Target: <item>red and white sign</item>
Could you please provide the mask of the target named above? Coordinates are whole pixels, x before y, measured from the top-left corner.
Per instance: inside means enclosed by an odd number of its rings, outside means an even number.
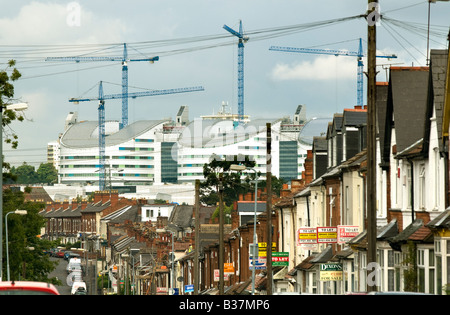
[[[358,235],[359,235],[360,231],[360,228],[357,226],[338,226],[338,243],[343,244],[349,241]]]
[[[214,269],[214,280],[215,282],[219,282],[220,280],[220,269]],[[225,281],[229,280],[229,278],[230,274],[225,274],[224,272],[224,279]]]

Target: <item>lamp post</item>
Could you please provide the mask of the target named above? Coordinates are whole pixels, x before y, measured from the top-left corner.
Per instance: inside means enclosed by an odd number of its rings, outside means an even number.
[[[5,227],[6,243],[6,247],[7,265],[7,281],[10,281],[10,274],[9,257],[8,238],[8,231],[7,218],[10,213],[21,215],[25,215],[27,214],[27,210],[14,210],[16,211],[8,212],[5,216]]]
[[[255,273],[256,267],[257,247],[257,240],[256,227],[257,200],[258,178],[257,173],[255,169],[251,168],[247,168],[246,166],[242,165],[233,164],[230,166],[230,170],[237,171],[250,170],[254,172],[255,174],[255,189],[254,216],[254,225],[253,233],[252,264],[252,290],[251,294],[254,295],[255,293]]]
[[[0,167],[2,171],[0,178],[0,236],[0,281],[2,281],[3,277],[3,232],[2,220],[3,216],[3,148],[2,150],[3,144],[3,126],[2,122],[3,112],[3,108],[9,110],[22,111],[28,108],[28,103],[18,103],[16,104],[12,104],[8,105],[0,106],[0,121],[1,119],[0,126]]]

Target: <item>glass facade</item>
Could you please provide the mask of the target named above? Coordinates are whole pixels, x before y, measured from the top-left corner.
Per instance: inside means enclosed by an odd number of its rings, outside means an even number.
[[[279,163],[280,173],[279,177],[287,181],[298,178],[298,146],[297,141],[280,141],[279,158]]]

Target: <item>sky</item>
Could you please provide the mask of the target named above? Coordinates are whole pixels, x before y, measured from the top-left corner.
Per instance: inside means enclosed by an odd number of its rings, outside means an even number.
[[[36,167],[46,161],[46,144],[57,139],[64,129],[64,122],[69,112],[78,112],[79,120],[97,120],[97,101],[72,103],[67,100],[76,97],[97,97],[99,83],[103,81],[104,94],[121,93],[122,66],[120,62],[47,62],[46,57],[93,56],[123,56],[123,43],[127,43],[129,58],[146,58],[158,56],[159,60],[152,64],[147,62],[129,62],[129,92],[202,86],[204,91],[129,99],[129,121],[174,118],[180,106],[188,105],[190,119],[219,112],[222,102],[227,102],[234,114],[238,111],[237,71],[238,57],[237,39],[223,28],[224,24],[238,31],[241,20],[244,32],[249,38],[244,47],[244,113],[252,118],[292,117],[298,105],[305,105],[307,118],[316,117],[326,119],[356,105],[357,97],[357,57],[269,51],[270,46],[278,46],[357,51],[359,38],[363,39],[363,51],[367,52],[367,20],[358,16],[366,12],[368,2],[357,0],[226,0],[108,0],[48,1],[0,0],[0,64],[4,69],[8,60],[15,59],[22,78],[15,82],[15,102],[27,102],[26,121],[14,123],[11,127],[19,137],[19,149],[13,150],[7,145],[2,146],[5,161],[16,167],[25,162]],[[388,64],[399,66],[425,66],[427,62],[427,42],[428,0],[379,0],[379,9],[383,17],[377,26],[377,55],[396,54],[396,59],[377,58],[378,81],[386,81]],[[429,48],[434,49],[447,49],[447,32],[450,27],[450,1],[439,1],[430,5],[430,33]],[[105,106],[106,120],[121,120],[121,100],[108,100]]]

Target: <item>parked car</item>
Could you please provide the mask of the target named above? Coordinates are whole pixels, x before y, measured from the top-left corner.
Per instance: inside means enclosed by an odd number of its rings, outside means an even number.
[[[375,291],[373,292],[369,292],[368,295],[431,295],[429,294],[417,292],[410,292],[392,291]]]
[[[66,270],[68,273],[77,272],[83,273],[82,272],[82,268],[80,263],[72,263],[67,265]]]
[[[56,253],[60,250],[57,248],[51,248],[49,251],[49,255],[52,257],[56,257]]]
[[[67,279],[66,280],[68,285],[71,286],[75,283],[78,282],[82,282],[83,280],[82,276],[82,272],[78,270],[74,270],[76,271],[73,271],[69,274]]]
[[[67,259],[66,258],[66,255],[65,257],[66,261],[67,260],[70,261],[70,259],[75,258],[80,258],[80,255],[77,253],[73,252],[69,252],[68,256],[67,254]]]
[[[28,281],[4,281],[0,283],[0,295],[60,295],[58,291],[55,286],[49,283]]]
[[[57,251],[55,257],[60,258],[64,258],[64,256],[65,250],[63,249],[59,249],[61,250]]]
[[[68,260],[69,259],[69,255],[73,252],[69,251],[65,251],[64,254],[64,260]]]
[[[76,295],[75,294],[80,288],[84,289],[85,292],[86,290],[86,286],[85,282],[81,281],[75,281],[74,283],[73,281],[71,292],[72,295]]]
[[[75,293],[72,295],[87,295],[87,292],[85,288],[83,287],[78,287],[80,288],[76,289]]]

